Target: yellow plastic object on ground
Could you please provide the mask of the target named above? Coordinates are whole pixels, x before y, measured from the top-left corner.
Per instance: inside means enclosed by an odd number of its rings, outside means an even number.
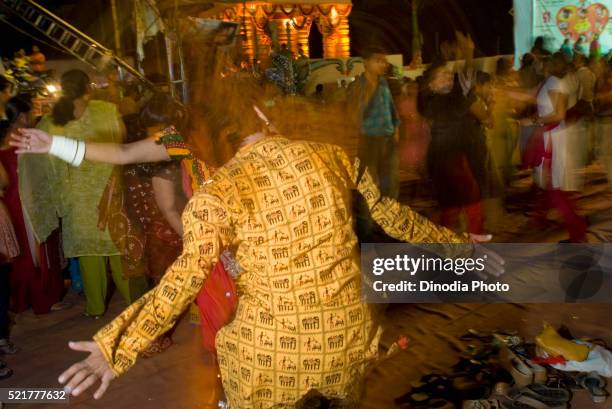
[[[536,345],[548,354],[552,356],[562,356],[567,360],[582,362],[586,360],[590,350],[587,345],[579,344],[561,337],[555,329],[549,323],[544,323],[544,329],[541,334],[536,337]]]

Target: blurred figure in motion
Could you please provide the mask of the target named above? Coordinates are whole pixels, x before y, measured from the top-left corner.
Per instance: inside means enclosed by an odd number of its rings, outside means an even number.
[[[537,130],[531,138],[526,151],[529,157],[527,161],[534,169],[534,181],[545,193],[536,219],[542,223],[546,223],[546,212],[553,207],[561,213],[564,225],[569,233],[571,242],[586,242],[586,221],[576,213],[575,206],[569,192],[581,188],[582,179],[580,157],[580,150],[586,146],[576,123],[582,119],[582,113],[569,111],[577,105],[577,82],[574,75],[568,72],[568,66],[562,53],[555,53],[546,64],[547,77],[536,95],[537,113],[534,117],[522,120],[522,124],[530,124],[536,126]]]
[[[42,73],[46,71],[46,56],[42,53],[37,45],[33,45],[32,48],[32,53],[29,57],[31,67],[34,74],[38,74]]]
[[[398,111],[401,122],[400,128],[399,155],[400,169],[422,176],[421,177],[425,176],[426,168],[426,157],[430,139],[430,132],[428,123],[421,115],[418,110],[417,104],[418,96],[418,85],[415,81],[405,78],[402,87],[402,92],[398,100]]]
[[[602,162],[607,173],[609,185],[612,185],[612,71],[609,63],[606,63],[601,60],[600,64],[599,77],[596,83],[596,90],[594,98],[596,125],[596,135],[597,155]]]
[[[441,223],[448,227],[455,227],[459,217],[463,213],[467,218],[468,232],[479,233],[483,231],[484,223],[481,205],[481,189],[471,162],[473,142],[471,131],[477,122],[476,117],[470,117],[471,112],[475,115],[483,115],[483,101],[478,99],[476,93],[469,93],[467,97],[463,94],[462,87],[456,85],[452,73],[445,63],[439,62],[431,65],[424,74],[419,93],[419,110],[430,123],[431,139],[427,155],[427,168],[432,181],[436,198],[441,208]]]
[[[399,116],[397,112],[389,84],[385,77],[388,67],[385,50],[377,47],[372,47],[365,50],[362,54],[365,72],[359,76],[349,85],[347,99],[347,106],[349,113],[350,125],[354,125],[358,128],[359,141],[358,156],[360,160],[370,171],[375,182],[379,187],[383,195],[394,199],[399,196],[398,136]],[[360,202],[357,220],[357,228],[360,239],[366,241],[370,240],[374,226],[364,202]]]

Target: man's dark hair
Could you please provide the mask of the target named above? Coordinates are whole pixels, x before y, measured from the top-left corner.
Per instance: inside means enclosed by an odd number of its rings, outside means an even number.
[[[66,72],[61,76],[62,96],[55,104],[52,111],[52,117],[54,125],[63,126],[75,119],[74,112],[74,101],[77,99],[82,97],[89,92],[89,88],[90,80],[88,75],[83,71],[78,69],[74,69]]]
[[[6,118],[0,121],[0,141],[4,141],[12,127],[14,126],[20,114],[24,113],[25,115],[31,111],[31,102],[27,98],[27,96],[21,96],[19,97],[12,97],[7,103],[5,110],[5,114]]]
[[[547,60],[546,64],[548,73],[558,78],[563,78],[567,72],[568,65],[566,61],[565,57],[561,52],[557,52]]]
[[[534,47],[538,48],[539,49],[543,49],[544,47],[544,37],[542,36],[537,36],[534,42]]]
[[[575,65],[584,64],[586,65],[588,62],[588,58],[584,55],[580,53],[575,53],[573,60],[573,64]]]
[[[488,73],[481,71],[477,71],[476,76],[476,83],[477,85],[482,86],[492,82],[492,76]]]
[[[389,53],[385,49],[379,46],[369,46],[365,48],[364,48],[361,53],[361,57],[365,60],[367,60],[378,54],[382,55],[386,55]]]

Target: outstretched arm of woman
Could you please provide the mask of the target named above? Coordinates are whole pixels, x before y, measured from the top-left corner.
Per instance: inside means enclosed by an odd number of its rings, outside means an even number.
[[[100,143],[87,142],[85,148],[85,159],[92,161],[120,165],[150,162],[157,162],[171,160],[164,145],[156,143],[154,139],[149,138],[135,142],[126,144]],[[54,139],[59,137],[53,136],[42,130],[38,129],[22,129],[18,132],[11,135],[10,145],[17,148],[16,152],[19,154],[28,153],[41,154],[50,153]]]

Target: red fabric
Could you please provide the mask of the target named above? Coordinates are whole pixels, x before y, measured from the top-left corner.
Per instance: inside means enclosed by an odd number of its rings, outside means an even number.
[[[469,233],[476,234],[483,234],[484,230],[484,222],[482,213],[481,202],[476,202],[462,207],[442,208],[441,221],[442,225],[449,228],[454,228],[462,211],[465,213]]]
[[[425,166],[427,152],[431,138],[429,127],[425,119],[421,117],[417,110],[416,97],[416,93],[401,97],[397,105],[398,112],[401,120],[399,148],[400,168],[407,171],[422,170]]]
[[[578,215],[576,211],[576,207],[570,193],[562,190],[553,188],[552,181],[552,153],[551,144],[544,150],[546,152],[542,162],[546,188],[544,196],[538,207],[536,219],[545,219],[546,212],[552,208],[557,209],[562,216],[565,229],[569,232],[571,242],[578,243],[587,242],[586,238],[587,224],[584,218]]]
[[[547,151],[544,141],[544,134],[552,130],[557,127],[560,123],[551,123],[553,124],[544,125],[535,130],[528,142],[522,158],[522,167],[526,169],[536,167],[542,164],[542,159],[552,159],[552,154],[549,148]]]
[[[569,192],[564,191],[557,189],[549,189],[546,192],[547,208],[554,208],[558,210],[562,216],[565,229],[569,232],[571,242],[577,243],[586,242],[586,235],[587,225],[585,220],[576,213],[574,202],[571,197]]]
[[[5,203],[12,218],[15,231],[20,247],[20,255],[13,260],[11,278],[11,310],[19,313],[31,307],[36,314],[41,314],[49,312],[52,305],[60,301],[63,290],[63,281],[59,259],[59,232],[54,232],[48,239],[45,245],[38,245],[39,257],[42,266],[36,269],[30,250],[19,194],[17,168],[17,156],[12,148],[7,150],[0,150],[0,159],[9,176],[9,185],[5,192]]]
[[[191,177],[188,170],[186,168],[187,164],[183,161],[181,165],[182,185],[184,193],[185,193],[186,197],[191,198],[193,195],[193,191],[192,186]]]
[[[534,363],[540,365],[564,365],[568,362],[567,361],[563,356],[558,356],[554,357],[549,357],[545,358],[541,357],[535,357],[533,360]]]
[[[203,346],[207,351],[216,352],[215,339],[216,335],[219,330],[233,319],[238,303],[236,288],[233,278],[226,271],[222,262],[218,261],[205,282],[196,299],[200,315],[200,324]],[[183,166],[183,186],[186,196],[190,198],[193,194],[190,183],[185,183],[187,175]]]
[[[441,214],[441,224],[451,229],[455,227],[461,213],[464,212],[467,220],[468,228],[469,232],[475,234],[482,234],[484,230],[484,221],[480,199],[481,201],[480,189],[476,180],[472,172],[466,157],[464,155],[456,162],[455,171],[452,176],[452,180],[448,181],[455,186],[461,186],[467,204],[459,207],[443,207]]]
[[[202,337],[203,346],[207,350],[213,352],[216,350],[215,345],[215,337],[218,331],[232,320],[236,310],[238,300],[234,280],[227,272],[223,264],[220,260],[214,267],[211,273],[197,297],[197,302],[200,313]]]

